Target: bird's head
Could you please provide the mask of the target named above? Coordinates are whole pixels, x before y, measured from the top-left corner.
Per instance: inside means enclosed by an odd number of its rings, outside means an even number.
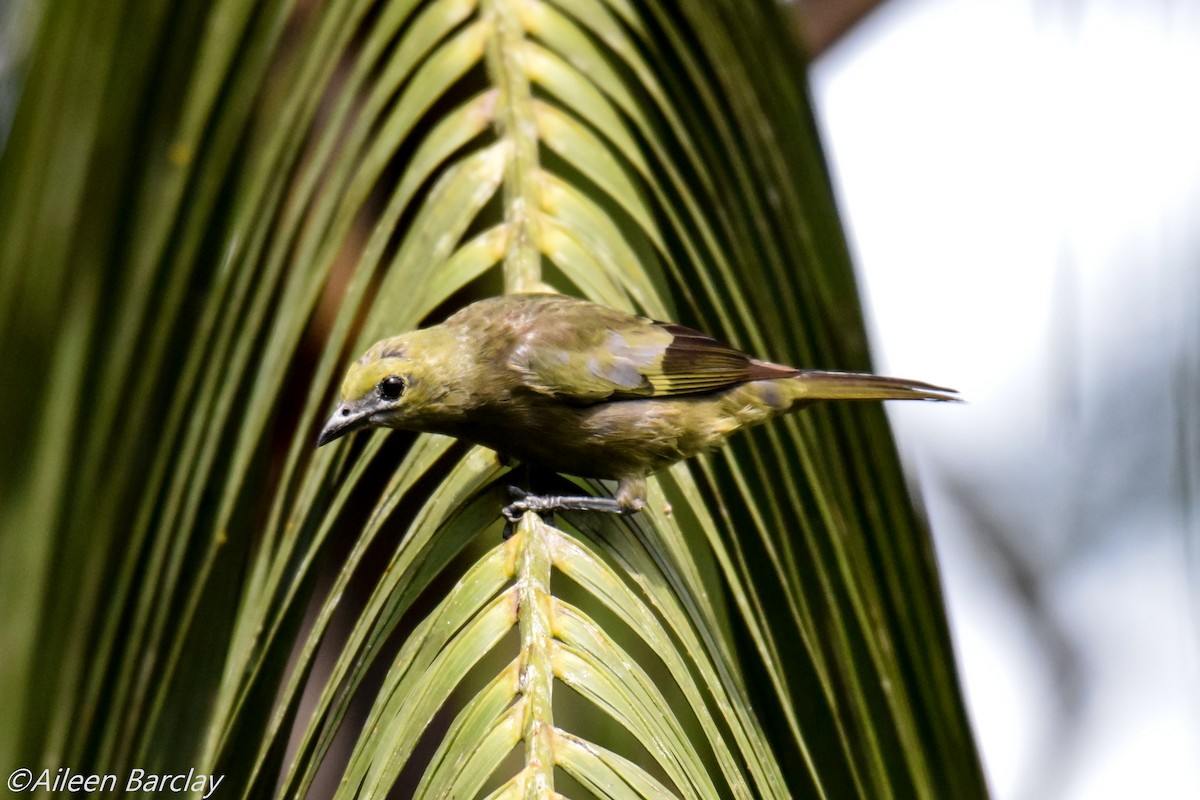
[[[430,358],[431,343],[427,341],[426,330],[379,341],[349,367],[341,386],[340,401],[319,435],[318,447],[333,441],[359,429],[375,427],[394,427],[420,429],[420,417],[430,403],[429,390],[438,382],[431,380],[436,369],[436,358]]]

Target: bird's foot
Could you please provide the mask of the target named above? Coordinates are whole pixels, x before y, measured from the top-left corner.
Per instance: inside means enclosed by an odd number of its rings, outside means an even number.
[[[505,529],[505,539],[512,535],[514,526],[525,512],[532,511],[539,514],[545,519],[551,519],[554,512],[559,510],[576,511],[594,511],[618,514],[627,514],[637,512],[637,508],[624,508],[615,498],[585,496],[536,495],[516,486],[509,486],[508,491],[514,501],[504,507],[502,512],[507,522]]]

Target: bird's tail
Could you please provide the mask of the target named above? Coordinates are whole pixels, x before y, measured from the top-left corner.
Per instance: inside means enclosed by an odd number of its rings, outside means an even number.
[[[849,373],[812,370],[798,370],[793,379],[792,393],[795,400],[801,402],[829,400],[887,400],[896,399],[945,401],[960,401],[955,390],[913,380],[858,373]]]

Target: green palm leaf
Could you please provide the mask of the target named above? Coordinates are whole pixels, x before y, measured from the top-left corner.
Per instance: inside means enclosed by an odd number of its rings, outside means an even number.
[[[742,437],[723,453],[672,470],[652,483],[650,509],[632,519],[570,514],[551,525],[527,514],[510,540],[499,538],[505,475],[492,453],[438,437],[377,433],[315,452],[314,438],[344,364],[377,338],[416,327],[479,295],[550,288],[657,317],[678,319],[781,362],[867,369],[857,297],[803,84],[803,62],[772,3],[617,0],[359,0],[315,6],[284,0],[162,4],[57,0],[40,12],[17,115],[0,160],[0,399],[15,457],[0,467],[0,594],[10,655],[0,666],[0,684],[14,701],[0,730],[0,765],[63,764],[88,772],[197,770],[222,774],[235,795],[718,797],[978,797],[986,795],[958,693],[931,552],[908,499],[885,422],[877,407],[819,409]]]

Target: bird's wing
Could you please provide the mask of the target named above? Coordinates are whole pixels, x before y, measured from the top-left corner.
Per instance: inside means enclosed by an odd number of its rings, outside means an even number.
[[[698,331],[680,325],[662,323],[613,311],[568,325],[559,325],[544,320],[526,335],[510,357],[510,366],[521,374],[524,386],[538,392],[571,401],[586,403],[608,400],[683,395],[716,391],[754,380],[795,376],[794,369],[757,360]]]

